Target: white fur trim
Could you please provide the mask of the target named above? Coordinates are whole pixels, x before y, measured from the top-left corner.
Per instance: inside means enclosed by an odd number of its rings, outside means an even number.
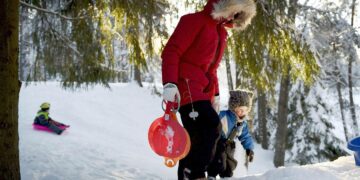
[[[241,29],[245,29],[251,22],[252,18],[256,15],[256,5],[254,1],[252,0],[221,0],[218,2],[213,4],[214,8],[211,14],[213,18],[218,20],[223,18],[227,18],[232,15],[238,12],[243,12],[245,13],[245,17],[243,22],[238,23],[234,24],[235,28]]]

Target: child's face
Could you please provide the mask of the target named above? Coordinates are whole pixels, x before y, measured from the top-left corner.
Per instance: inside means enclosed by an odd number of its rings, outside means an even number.
[[[236,108],[235,107],[235,112],[238,117],[242,117],[246,116],[249,112],[249,108],[245,106],[241,106]]]

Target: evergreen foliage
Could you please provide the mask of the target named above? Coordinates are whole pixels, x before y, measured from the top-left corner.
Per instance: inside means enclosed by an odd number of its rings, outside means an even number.
[[[329,83],[333,85],[337,81],[333,74],[335,65],[342,59],[342,66],[340,72],[343,78],[339,79],[345,86],[346,82],[346,55],[351,54],[357,57],[354,46],[358,41],[358,37],[355,32],[341,17],[338,12],[331,13],[336,17],[329,18],[322,15],[309,13],[304,9],[300,9],[297,19],[308,18],[313,20],[303,21],[302,28],[296,28],[287,18],[285,9],[288,5],[276,1],[272,1],[261,5],[257,15],[252,24],[246,31],[233,36],[239,36],[235,42],[233,53],[240,72],[238,78],[243,78],[241,86],[245,87],[254,86],[258,89],[274,89],[279,83],[279,75],[285,75],[288,66],[294,85],[290,93],[288,107],[290,111],[288,118],[287,161],[302,164],[312,163],[335,159],[340,156],[347,154],[344,150],[345,146],[343,139],[335,131],[334,122],[339,121],[337,114],[338,109],[326,104],[329,99],[325,97],[332,91],[325,91],[328,87],[323,85]],[[267,115],[267,119],[275,121],[266,122],[274,144],[275,140],[275,126],[277,107],[269,103],[270,111]],[[343,52],[337,52],[335,56],[331,47],[331,36],[337,36],[336,44],[344,44],[341,48]],[[255,135],[259,140],[259,124],[255,119]],[[318,26],[317,23],[329,24],[329,20],[336,28],[337,32],[330,26]],[[280,17],[272,18],[268,15],[279,15]],[[278,94],[268,93],[276,98]],[[316,28],[312,29],[310,26],[315,24]],[[272,103],[272,96],[267,99]],[[270,143],[270,148],[274,147]],[[310,37],[309,33],[313,33]]]
[[[347,155],[347,152],[343,148],[346,144],[334,133],[335,128],[332,123],[340,120],[334,115],[332,107],[325,102],[335,97],[324,96],[324,94],[330,95],[321,84],[315,83],[311,88],[307,87],[301,82],[298,82],[292,86],[291,96],[289,104],[288,131],[288,141],[287,145],[288,153],[288,161],[295,162],[302,165],[312,163],[316,163],[330,160],[334,160],[341,156]]]
[[[297,33],[294,28],[294,22],[290,21],[286,12],[288,5],[285,1],[277,1],[265,2],[259,1],[257,8],[257,14],[252,23],[246,30],[242,32],[234,33],[233,38],[234,43],[232,49],[236,63],[240,69],[239,77],[248,79],[252,82],[245,84],[245,86],[253,86],[267,90],[274,89],[275,84],[281,75],[286,75],[289,67],[292,80],[301,79],[310,85],[315,79],[319,70],[319,67],[313,54],[309,47],[301,37],[301,34]]]
[[[63,81],[66,87],[77,87],[83,84],[90,85],[99,83],[105,85],[110,81],[119,81],[118,78],[124,71],[128,71],[127,76],[131,76],[129,65],[125,70],[118,66],[120,64],[119,59],[115,56],[116,52],[125,51],[129,60],[127,63],[135,65],[144,71],[148,70],[147,67],[148,61],[153,58],[155,49],[154,42],[156,38],[162,40],[168,37],[167,31],[163,17],[167,12],[170,7],[168,2],[164,0],[136,1],[55,1],[46,1],[39,0],[27,2],[38,7],[55,12],[58,12],[67,17],[71,17],[71,21],[62,17],[24,6],[27,10],[23,12],[28,14],[29,18],[24,21],[30,21],[32,25],[25,30],[32,31],[31,39],[33,47],[36,51],[35,60],[31,65],[31,73],[27,75],[27,81],[43,81],[51,79],[57,79]],[[126,47],[120,47],[115,44],[125,43]],[[23,57],[21,61],[27,61],[27,59],[33,57]]]

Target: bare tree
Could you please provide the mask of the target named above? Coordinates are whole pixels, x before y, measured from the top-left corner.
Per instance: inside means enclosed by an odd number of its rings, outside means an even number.
[[[263,149],[268,149],[269,144],[269,140],[267,136],[268,132],[267,127],[267,103],[266,94],[260,89],[258,89],[258,115],[260,135],[261,144]]]
[[[275,167],[284,166],[285,157],[285,153],[287,141],[287,127],[288,105],[288,100],[290,85],[290,77],[288,74],[284,74],[282,78],[280,88],[280,92],[278,106],[278,111],[277,128],[276,135],[275,150],[274,163]]]
[[[337,61],[334,67],[334,71],[332,72],[334,77],[335,77],[336,83],[336,89],[338,94],[338,98],[340,110],[343,126],[344,130],[344,134],[346,141],[347,143],[349,139],[349,133],[347,127],[346,118],[345,120],[344,105],[344,100],[342,94],[342,85],[344,80],[343,79],[341,75],[341,74],[338,63]],[[333,54],[335,58],[336,56],[336,43],[333,43]]]
[[[348,72],[348,82],[349,92],[350,108],[351,116],[353,121],[353,125],[354,135],[357,136],[358,136],[359,132],[358,133],[359,129],[356,117],[355,105],[353,95],[353,78],[352,80],[353,72],[352,74],[353,61],[355,61],[354,56],[355,55],[350,55],[349,59]],[[356,0],[353,0],[352,5],[352,7],[351,26],[355,26],[354,25],[355,8]]]
[[[275,149],[274,164],[276,167],[283,166],[285,162],[285,153],[287,142],[287,128],[288,108],[288,104],[290,85],[291,85],[290,80],[290,75],[289,75],[291,67],[287,65],[285,73],[282,77],[281,81],[279,98],[278,107],[278,114],[276,138]],[[290,22],[295,23],[295,20],[297,12],[297,8],[298,0],[290,0],[289,3],[289,14]]]
[[[230,56],[229,50],[230,49],[226,48],[224,57],[225,59],[226,64],[227,78],[229,90],[233,90],[234,88],[232,75],[231,72],[230,59],[229,55]]]

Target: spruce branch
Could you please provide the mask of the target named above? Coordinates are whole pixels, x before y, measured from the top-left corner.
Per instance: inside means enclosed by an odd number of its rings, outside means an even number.
[[[52,24],[48,19],[46,16],[44,19],[44,21],[47,23],[50,30],[50,32],[54,37],[59,38],[57,39],[63,42],[63,44],[62,42],[63,47],[71,49],[77,56],[81,57],[83,56],[77,49],[73,42],[66,36],[59,32],[55,29],[54,29]]]
[[[50,14],[57,16],[66,20],[78,20],[85,19],[87,16],[72,17],[65,16],[57,12],[52,11],[47,9],[41,8],[25,2],[21,1],[20,0],[20,4],[24,7],[27,7],[28,8],[37,10],[39,12]]]

